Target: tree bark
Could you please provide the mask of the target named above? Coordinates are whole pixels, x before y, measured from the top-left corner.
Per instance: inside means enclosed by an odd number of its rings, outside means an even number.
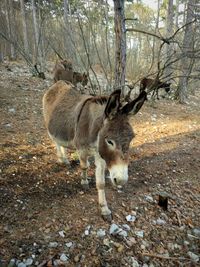
[[[169,38],[173,33],[173,12],[174,14],[173,7],[173,0],[169,0],[168,3],[167,19],[166,28],[166,38]],[[166,44],[166,53],[165,62],[170,62],[171,58],[172,58],[173,50],[173,45],[171,44]],[[171,71],[171,67],[169,64],[164,71],[164,76],[168,78],[169,80]]]
[[[23,29],[23,35],[24,49],[27,56],[29,53],[29,47],[28,40],[27,27],[26,20],[25,11],[24,0],[20,0],[21,10],[22,19]]]
[[[39,32],[37,20],[36,9],[35,0],[32,0],[32,6],[33,22],[34,26],[35,42],[35,60],[34,60],[36,64],[39,62],[40,68],[40,72],[43,72],[44,68],[43,57],[42,58],[42,53],[40,45]],[[36,59],[39,58],[39,60]]]
[[[182,74],[179,80],[177,91],[175,96],[179,101],[182,104],[186,103],[186,101],[188,93],[188,78],[192,70],[189,57],[188,57],[193,49],[194,40],[193,39],[194,36],[193,25],[194,24],[190,23],[193,19],[194,11],[196,0],[190,0],[188,1],[186,19],[186,24],[183,42],[182,52],[183,54],[182,60],[181,60],[179,69],[182,69]]]
[[[13,42],[10,42],[10,59],[14,60],[16,57],[16,53],[15,48],[13,43],[14,41],[14,31],[13,27],[14,27],[12,20],[14,19],[13,4],[11,0],[9,0],[5,2],[6,12],[6,18],[8,31],[8,35],[9,39]]]
[[[125,82],[126,66],[126,31],[125,26],[124,5],[124,0],[114,0],[114,12],[115,36],[116,43],[115,52],[115,78],[114,87],[122,89],[122,95],[124,95]]]

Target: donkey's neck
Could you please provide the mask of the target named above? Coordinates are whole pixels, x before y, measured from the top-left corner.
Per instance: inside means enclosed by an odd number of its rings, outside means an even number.
[[[76,147],[79,149],[83,149],[88,148],[95,146],[98,136],[98,134],[103,124],[104,116],[104,112],[106,104],[106,98],[98,98],[98,100],[97,101],[95,97],[94,98],[90,98],[88,99],[83,103],[79,113],[77,117],[77,122],[76,126],[74,142]]]

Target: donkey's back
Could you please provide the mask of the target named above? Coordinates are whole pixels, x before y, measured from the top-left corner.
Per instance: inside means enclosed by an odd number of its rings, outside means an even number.
[[[75,127],[78,113],[82,102],[91,96],[83,96],[75,89],[71,83],[66,82],[62,81],[59,81],[49,88],[49,89],[45,94],[43,98],[43,110],[45,123],[49,134],[52,139],[58,143],[62,143],[61,146],[67,146],[69,142],[73,140],[75,132]]]

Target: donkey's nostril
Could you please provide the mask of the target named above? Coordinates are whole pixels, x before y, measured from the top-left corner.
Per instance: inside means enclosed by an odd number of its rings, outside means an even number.
[[[117,178],[115,178],[113,179],[115,184],[117,185]]]

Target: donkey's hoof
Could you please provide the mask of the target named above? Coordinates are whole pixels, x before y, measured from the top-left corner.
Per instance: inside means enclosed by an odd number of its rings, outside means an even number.
[[[113,214],[103,215],[102,213],[102,217],[104,221],[111,223],[113,218],[112,215]]]

